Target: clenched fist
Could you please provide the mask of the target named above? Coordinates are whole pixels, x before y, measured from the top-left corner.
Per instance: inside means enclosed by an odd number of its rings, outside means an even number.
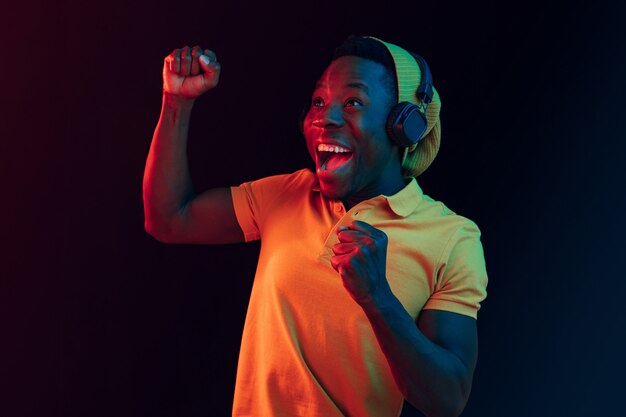
[[[391,292],[386,276],[386,258],[388,241],[387,234],[365,222],[356,220],[348,226],[342,226],[337,229],[339,243],[335,244],[332,249],[335,255],[331,259],[331,265],[340,274],[344,287],[358,304],[369,303],[380,296],[385,296]]]
[[[214,52],[207,49],[203,50],[198,46],[191,48],[185,45],[185,47],[173,50],[164,60],[163,73],[163,92],[179,96],[188,99],[194,99],[216,86],[218,84],[221,67]]]

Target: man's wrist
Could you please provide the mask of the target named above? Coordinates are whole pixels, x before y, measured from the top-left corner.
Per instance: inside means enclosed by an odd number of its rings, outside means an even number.
[[[189,98],[183,97],[177,94],[174,94],[169,92],[163,91],[163,101],[164,105],[170,108],[181,109],[188,109],[190,110],[193,106],[195,102],[195,98]]]
[[[394,307],[392,306],[399,302],[388,285],[370,294],[370,295],[367,299],[363,300],[359,303],[363,309],[367,314],[382,315],[387,310]]]

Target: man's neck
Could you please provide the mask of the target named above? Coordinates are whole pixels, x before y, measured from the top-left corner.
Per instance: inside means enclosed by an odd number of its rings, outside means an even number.
[[[361,202],[380,195],[391,196],[397,193],[404,188],[407,184],[400,174],[396,177],[394,177],[392,181],[385,183],[383,187],[379,187],[377,191],[367,191],[367,189],[341,200],[347,210],[349,210],[353,207]]]

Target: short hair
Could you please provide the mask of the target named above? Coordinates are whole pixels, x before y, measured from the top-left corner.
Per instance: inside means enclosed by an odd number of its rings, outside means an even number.
[[[355,56],[373,61],[382,65],[386,70],[382,80],[384,85],[391,94],[391,106],[395,105],[398,101],[398,91],[396,71],[394,60],[386,46],[379,41],[369,37],[350,35],[335,50],[333,56],[333,61],[344,56]]]

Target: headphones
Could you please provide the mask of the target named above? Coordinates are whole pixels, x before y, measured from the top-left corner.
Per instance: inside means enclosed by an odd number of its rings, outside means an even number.
[[[386,122],[386,129],[388,136],[392,142],[401,148],[409,148],[417,145],[427,128],[426,110],[433,97],[433,85],[431,72],[426,62],[421,56],[407,51],[397,46],[373,37],[368,37],[381,43],[386,47],[393,59],[396,71],[398,94],[398,103],[391,109]],[[299,120],[300,131],[303,132],[304,120],[310,107],[310,102],[307,102]],[[416,80],[416,73],[421,75],[419,85]]]

